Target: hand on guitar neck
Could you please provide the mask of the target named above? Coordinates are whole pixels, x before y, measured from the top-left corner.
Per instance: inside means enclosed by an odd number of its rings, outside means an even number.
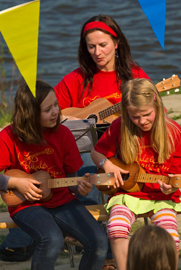
[[[141,167],[136,163],[134,163],[130,165],[126,165],[116,158],[112,157],[107,162],[107,166],[105,161],[104,169],[107,173],[109,170],[109,168],[113,168],[111,169],[116,175],[117,176],[119,171],[120,172],[121,172],[121,176],[122,180],[117,184],[116,182],[116,185],[107,187],[103,186],[98,187],[100,191],[101,191],[106,194],[111,196],[120,191],[120,189],[124,190],[128,192],[140,192],[143,187],[143,183],[157,183],[160,185],[160,189],[163,193],[167,195],[174,192],[180,187],[181,187],[181,175],[171,175],[167,176],[151,174],[146,174],[143,168]],[[130,172],[127,174],[125,174],[125,170],[126,171]],[[122,181],[124,182],[124,185],[121,185]],[[109,165],[112,161],[113,165]],[[103,170],[99,170],[100,173]],[[116,179],[120,179],[120,175],[119,177]],[[118,169],[121,168],[121,170]]]

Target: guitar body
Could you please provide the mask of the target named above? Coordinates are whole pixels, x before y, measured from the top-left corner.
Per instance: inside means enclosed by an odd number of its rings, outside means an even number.
[[[124,190],[128,192],[137,192],[141,191],[142,187],[143,187],[143,183],[137,183],[136,180],[139,173],[145,173],[144,169],[141,167],[136,163],[134,163],[130,165],[126,165],[121,162],[121,161],[114,157],[113,157],[109,159],[113,164],[125,170],[129,171],[129,174],[126,174],[122,175],[122,177],[124,181],[124,185],[119,188],[114,189],[113,187],[101,186],[97,187],[99,190],[108,195],[113,196],[113,195],[121,190]]]
[[[112,123],[119,115],[120,117],[120,113],[118,112],[106,117],[102,120],[101,120],[99,116],[99,112],[105,110],[112,105],[108,100],[103,98],[99,98],[94,101],[86,107],[84,108],[78,108],[74,107],[68,108],[62,110],[62,115],[67,116],[73,116],[82,119],[95,118],[97,124],[101,124]]]
[[[50,199],[52,195],[52,192],[50,188],[48,188],[48,179],[50,179],[50,175],[45,171],[39,171],[32,174],[28,174],[25,172],[17,169],[13,169],[6,172],[5,175],[12,176],[12,177],[27,178],[34,179],[40,181],[41,183],[39,187],[42,191],[42,196],[41,201],[46,201]],[[15,189],[13,190],[8,190],[8,192],[7,193],[2,191],[0,191],[2,199],[8,206],[13,206],[11,207],[17,206],[23,203],[26,199],[19,191]]]
[[[95,118],[97,124],[108,124],[112,123],[115,119],[121,115],[121,102],[119,102],[113,105],[107,99],[103,98],[98,98],[85,108],[78,108],[74,107],[68,108],[62,110],[62,115],[67,116],[74,116],[74,117],[82,119]],[[156,84],[156,86],[159,92],[163,92],[178,87],[180,87],[180,80],[177,75],[173,75],[173,76]]]

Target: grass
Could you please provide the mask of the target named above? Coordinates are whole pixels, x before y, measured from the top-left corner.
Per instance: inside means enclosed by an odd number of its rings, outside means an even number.
[[[7,206],[3,201],[1,197],[0,198],[0,212],[7,212],[8,210]]]
[[[0,34],[0,127],[2,127],[11,122],[13,100],[13,91],[15,87],[20,84],[21,79],[22,81],[22,76],[19,71],[14,61],[10,52],[9,52],[5,54],[9,54],[9,57],[12,58],[12,63],[11,65],[12,69],[10,73],[11,74],[7,73],[12,77],[10,79],[8,78],[5,70],[4,59],[4,46],[6,46]]]

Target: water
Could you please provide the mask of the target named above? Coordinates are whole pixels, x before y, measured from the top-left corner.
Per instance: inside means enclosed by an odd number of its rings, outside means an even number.
[[[70,72],[78,66],[77,57],[77,52],[79,41],[80,30],[84,22],[91,17],[98,14],[106,14],[112,16],[118,23],[129,42],[134,60],[141,66],[155,83],[161,81],[163,77],[167,78],[174,74],[180,75],[181,53],[181,0],[167,0],[167,12],[165,38],[165,52],[161,47],[148,21],[137,0],[106,0],[102,1],[94,0],[42,0],[40,6],[40,18],[37,77],[42,79],[54,86],[62,79],[64,75]],[[6,44],[3,42],[6,75],[9,82],[11,80],[12,58],[8,51]],[[21,0],[0,0],[0,10],[2,10],[26,2]]]

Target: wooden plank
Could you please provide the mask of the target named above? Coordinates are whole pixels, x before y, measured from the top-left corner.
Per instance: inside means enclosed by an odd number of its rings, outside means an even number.
[[[101,205],[94,205],[86,206],[86,207],[89,211],[94,217],[97,221],[101,221],[108,220],[108,216],[103,204]],[[2,222],[0,222],[0,229],[2,229],[13,228],[18,227],[9,216],[9,213],[7,212],[5,213],[3,213],[2,218],[1,217]]]

